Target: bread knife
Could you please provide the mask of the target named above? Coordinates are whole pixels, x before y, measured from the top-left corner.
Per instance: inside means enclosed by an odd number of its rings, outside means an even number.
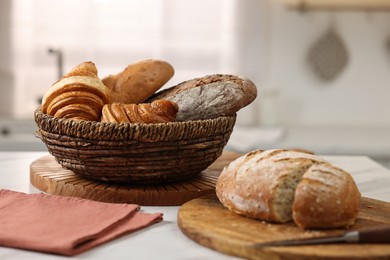
[[[322,244],[339,243],[390,243],[390,226],[385,226],[385,227],[369,229],[360,231],[350,231],[338,236],[328,236],[315,238],[311,238],[288,240],[278,241],[259,243],[255,243],[254,247],[258,248],[262,247],[281,246],[289,246],[312,245]]]

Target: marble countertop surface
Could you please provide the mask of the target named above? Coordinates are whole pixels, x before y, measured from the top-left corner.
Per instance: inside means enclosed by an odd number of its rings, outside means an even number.
[[[73,257],[72,259],[173,259],[239,259],[234,257],[222,254],[200,245],[187,238],[180,230],[177,225],[177,212],[179,207],[151,207],[142,206],[141,208],[146,212],[162,212],[164,215],[164,221],[148,228],[125,236]],[[351,173],[363,196],[390,202],[390,171],[366,156],[330,156],[322,155],[325,159]],[[49,153],[45,152],[0,152],[0,189],[6,189],[28,193],[38,193],[40,191],[32,186],[29,179],[29,166],[35,160]],[[41,260],[50,259],[67,259],[67,257],[4,247],[0,247],[0,259],[26,259],[30,260],[37,259]]]

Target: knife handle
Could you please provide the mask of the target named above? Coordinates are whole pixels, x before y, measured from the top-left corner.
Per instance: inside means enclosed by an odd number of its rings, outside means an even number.
[[[359,242],[364,243],[390,243],[390,226],[385,226],[387,227],[383,227],[359,231]]]

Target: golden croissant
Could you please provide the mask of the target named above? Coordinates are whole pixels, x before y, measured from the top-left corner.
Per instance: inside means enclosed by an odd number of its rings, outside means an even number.
[[[178,111],[178,107],[176,103],[166,100],[156,100],[151,103],[131,104],[113,103],[104,105],[102,112],[102,117],[101,122],[126,123],[143,123],[147,124],[152,123],[162,123],[171,122],[175,121],[176,115]]]
[[[51,115],[55,117],[70,118],[82,120],[96,121],[100,120],[102,108],[104,104],[109,103],[110,95],[110,91],[97,76],[97,68],[93,62],[84,62],[77,66],[58,81],[52,85],[50,89],[44,95],[41,108],[43,113]]]

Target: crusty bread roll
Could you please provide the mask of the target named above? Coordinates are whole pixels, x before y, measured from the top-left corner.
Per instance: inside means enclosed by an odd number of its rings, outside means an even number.
[[[97,76],[97,69],[94,63],[90,62],[85,62],[78,65],[67,74],[63,76],[60,80],[53,84],[45,94],[43,98],[41,108],[43,113],[57,117],[79,119],[79,120],[100,121],[101,111],[104,104],[109,102],[110,96],[110,91]]]
[[[154,59],[149,59],[136,62],[129,65],[121,72],[115,75],[109,75],[102,80],[105,85],[112,91],[112,95],[110,103],[137,104],[143,102],[152,95],[166,83],[171,79],[174,74],[174,68],[168,63],[166,61]]]
[[[171,122],[175,121],[176,115],[178,111],[178,107],[174,102],[166,100],[157,100],[151,103],[131,104],[114,103],[112,104],[107,104],[103,107],[102,116],[101,122],[124,123],[164,123]]]
[[[235,114],[237,111],[251,103],[257,97],[257,90],[255,84],[248,79],[232,75],[215,74],[189,80],[167,89],[161,91],[152,96],[147,102],[160,99],[167,99],[177,103],[179,107],[179,111],[177,115],[177,121],[181,121],[216,118],[216,117]]]
[[[354,224],[359,211],[361,195],[351,176],[346,172],[332,165],[323,159],[315,155],[297,151],[276,149],[263,151],[259,150],[253,151],[236,159],[224,168],[216,184],[216,193],[221,203],[232,211],[245,216],[271,222],[285,223],[293,220],[299,226],[303,228],[330,228],[350,226]]]

